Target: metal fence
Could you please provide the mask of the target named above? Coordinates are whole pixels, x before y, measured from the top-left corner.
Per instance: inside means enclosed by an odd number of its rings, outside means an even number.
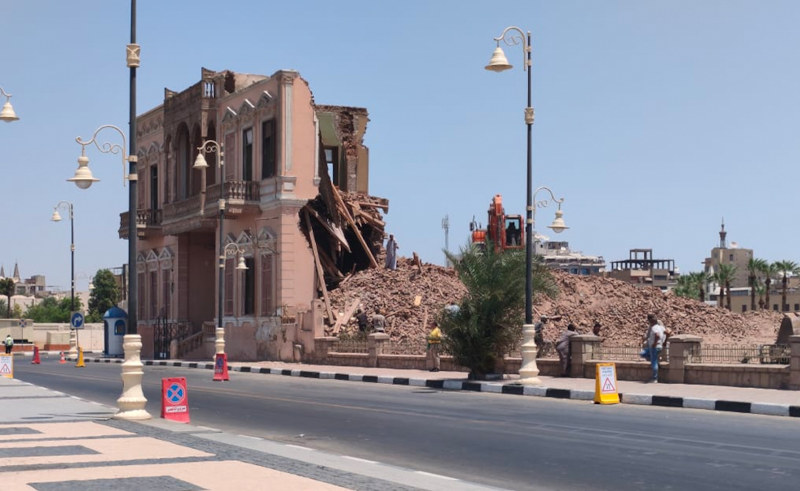
[[[401,340],[393,340],[388,342],[383,345],[383,354],[402,355],[423,355],[426,353],[427,343],[426,339],[403,339]]]
[[[340,337],[339,339],[330,350],[331,352],[344,353],[368,353],[367,341],[365,338],[357,337]]]
[[[739,364],[789,364],[791,353],[788,345],[776,345],[778,344],[764,345],[738,346],[734,345],[715,345],[702,345],[700,352],[690,355],[689,362],[696,363]]]

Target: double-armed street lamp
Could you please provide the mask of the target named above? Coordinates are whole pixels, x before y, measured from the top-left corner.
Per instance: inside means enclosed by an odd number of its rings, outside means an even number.
[[[225,249],[224,238],[225,192],[224,149],[223,145],[214,140],[206,140],[197,148],[198,153],[192,168],[195,169],[205,171],[209,166],[205,158],[206,153],[211,152],[216,155],[216,165],[219,169],[220,177],[219,197],[218,206],[219,211],[218,242],[219,259],[218,284],[218,319],[216,331],[216,344],[219,348],[220,339],[222,339],[222,345],[224,349],[223,307],[224,285]]]
[[[6,97],[6,101],[0,111],[0,120],[7,122],[11,122],[15,121],[19,119],[14,110],[10,102],[10,99],[12,95],[5,92],[1,86],[0,88],[0,94]]]
[[[89,141],[82,141],[79,136],[76,140],[82,147],[82,153],[78,160],[79,165],[71,181],[84,190],[99,179],[94,178],[88,166],[89,160],[85,153],[86,146],[92,143],[103,153],[121,154],[122,158],[124,180],[129,181],[128,212],[128,289],[127,295],[128,321],[126,334],[123,340],[123,348],[125,355],[125,360],[122,365],[123,392],[117,400],[119,411],[114,417],[119,419],[136,420],[151,419],[150,415],[145,408],[147,400],[144,396],[141,385],[143,373],[143,366],[140,356],[142,346],[141,337],[138,333],[138,309],[136,262],[137,232],[137,153],[136,136],[137,132],[136,97],[136,71],[140,64],[140,47],[136,42],[136,0],[131,0],[130,42],[126,47],[126,64],[129,69],[129,150],[126,155],[124,147],[126,143],[124,132],[115,126],[107,125],[99,127]],[[104,129],[116,130],[122,138],[123,145],[107,143],[99,144],[96,139],[99,132]],[[125,162],[129,164],[125,175]]]
[[[500,36],[494,38],[497,45],[488,64],[484,68],[490,71],[499,72],[507,70],[513,67],[508,61],[500,45],[501,40],[508,46],[522,45],[524,63],[523,68],[527,73],[527,105],[524,112],[524,118],[527,129],[527,163],[526,194],[527,198],[526,207],[526,260],[525,283],[525,322],[523,326],[522,365],[520,372],[520,383],[527,384],[537,384],[541,382],[538,378],[539,371],[536,365],[535,357],[536,347],[534,339],[533,310],[532,271],[534,242],[533,237],[534,204],[533,199],[534,195],[532,183],[532,126],[534,122],[534,110],[532,106],[532,87],[531,72],[532,66],[531,57],[532,51],[530,30],[526,33],[516,26],[510,26],[503,30]],[[559,232],[565,229],[560,206],[563,199],[559,201],[552,198],[559,203],[553,230]]]
[[[74,218],[73,203],[66,201],[60,201],[55,207],[50,221],[56,222],[60,222],[62,219],[58,211],[59,208],[66,208],[69,214],[71,239],[70,243],[71,259],[71,301],[70,308],[72,313],[76,312],[75,305],[75,271],[74,267],[75,263],[74,259],[75,255],[74,226]],[[70,338],[70,348],[69,353],[71,357],[77,355],[78,339],[78,334],[76,329],[71,329]]]

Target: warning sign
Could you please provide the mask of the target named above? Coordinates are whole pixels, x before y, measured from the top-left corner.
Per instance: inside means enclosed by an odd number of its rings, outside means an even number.
[[[0,376],[7,378],[13,378],[13,356],[5,355],[0,355]]]
[[[187,387],[185,378],[164,378],[162,381],[162,418],[169,419],[180,422],[190,423],[189,413]]]
[[[595,403],[604,404],[615,404],[620,402],[617,390],[617,383],[616,372],[614,363],[598,363],[596,366],[596,386],[594,400]]]

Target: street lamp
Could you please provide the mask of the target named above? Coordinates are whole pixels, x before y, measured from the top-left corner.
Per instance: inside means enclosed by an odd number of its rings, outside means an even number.
[[[206,140],[197,148],[198,154],[193,165],[194,169],[205,171],[209,166],[205,158],[206,152],[212,152],[216,154],[217,166],[220,170],[220,188],[218,205],[219,211],[219,234],[218,247],[219,255],[218,288],[218,321],[216,331],[216,341],[217,351],[219,352],[220,341],[222,338],[222,351],[224,351],[224,343],[223,314],[224,274],[226,248],[224,241],[225,190],[224,151],[224,146],[214,140]]]
[[[526,182],[527,186],[526,219],[526,256],[525,289],[525,322],[523,326],[523,364],[520,370],[520,383],[527,384],[540,384],[538,377],[539,372],[535,360],[535,352],[534,329],[532,311],[532,273],[533,251],[533,212],[534,208],[533,199],[532,174],[532,126],[534,122],[534,111],[531,100],[531,55],[532,51],[530,30],[526,33],[516,26],[509,26],[503,30],[500,36],[494,38],[497,45],[488,64],[484,68],[490,71],[499,72],[512,68],[500,46],[501,40],[508,46],[522,45],[523,51],[524,69],[527,73],[527,105],[524,112],[524,118],[527,129],[527,175]],[[526,352],[533,353],[533,358],[529,359],[530,355],[526,356]],[[560,218],[560,209],[556,219]]]
[[[2,108],[0,112],[0,120],[7,122],[11,122],[15,121],[19,119],[16,114],[10,102],[10,99],[12,95],[7,93],[0,86],[0,94],[6,97],[6,101]]]
[[[71,237],[70,249],[71,251],[71,313],[75,313],[75,280],[74,257],[75,253],[74,230],[74,222],[73,203],[66,201],[60,201],[54,208],[51,220],[58,223],[62,219],[58,211],[59,207],[66,207],[69,213]],[[70,348],[69,353],[70,357],[77,356],[78,337],[78,333],[76,329],[72,328],[70,332]]]
[[[238,255],[238,260],[235,269],[239,271],[243,271],[248,269],[243,256],[245,250],[235,243],[228,243],[223,248],[219,258],[219,274],[221,279],[224,275],[225,263],[226,256]],[[223,317],[222,305],[220,302],[218,316],[218,326],[215,332],[215,360],[217,355],[224,354],[225,349],[224,332],[222,325],[222,315]],[[224,284],[221,280],[220,289]]]

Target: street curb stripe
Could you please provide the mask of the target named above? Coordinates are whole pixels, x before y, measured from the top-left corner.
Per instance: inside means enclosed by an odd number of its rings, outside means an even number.
[[[267,368],[254,366],[230,367],[230,370],[250,373],[271,374],[320,379],[329,379],[421,387],[460,391],[481,392],[581,400],[592,400],[593,391],[577,390],[515,384],[484,383],[468,381],[433,379],[417,379],[401,377],[336,373],[300,370]],[[800,417],[800,406],[794,406],[766,403],[761,403],[641,394],[627,394],[619,393],[621,404],[648,405],[663,407],[711,410],[779,416]],[[146,360],[141,363],[146,366],[171,366],[191,368],[214,369],[214,363],[182,362],[169,362],[161,360]],[[123,363],[124,359],[94,358],[87,358],[86,362]]]

